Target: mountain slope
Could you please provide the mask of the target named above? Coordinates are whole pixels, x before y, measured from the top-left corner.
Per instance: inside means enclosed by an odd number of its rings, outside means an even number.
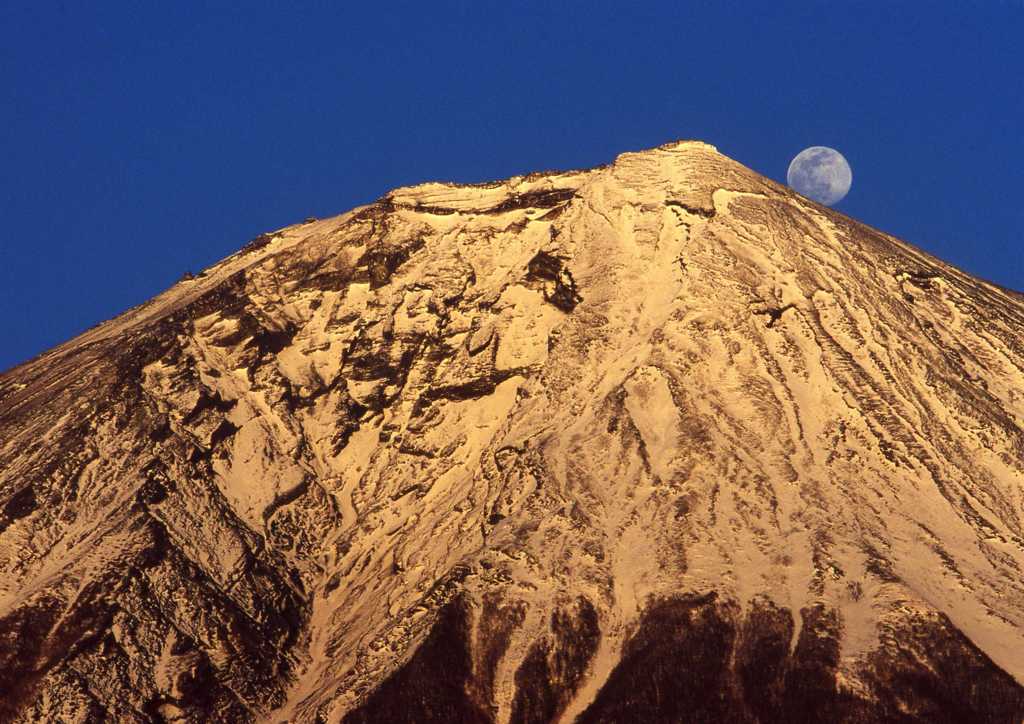
[[[1024,332],[1024,301],[760,177],[702,143],[686,142],[621,156],[607,168],[536,175],[476,186],[429,184],[397,190],[369,207],[261,236],[237,254],[141,306],[0,377],[0,717],[22,721],[647,721],[1020,721],[1024,716]]]

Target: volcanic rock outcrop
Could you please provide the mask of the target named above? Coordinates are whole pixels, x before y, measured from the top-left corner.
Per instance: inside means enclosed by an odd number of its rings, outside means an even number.
[[[22,722],[905,722],[1021,722],[1024,705],[1024,297],[968,276],[909,245],[809,201],[697,142],[621,155],[607,167],[468,186],[432,183],[401,189],[350,213],[262,235],[236,254],[131,311],[0,376],[0,720]]]

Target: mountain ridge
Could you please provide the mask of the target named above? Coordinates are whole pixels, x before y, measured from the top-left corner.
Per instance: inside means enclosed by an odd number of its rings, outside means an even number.
[[[1,716],[12,718],[317,721],[666,721],[678,720],[1017,721],[1024,715],[1023,565],[1024,341],[1021,296],[969,276],[907,244],[808,201],[698,142],[674,142],[588,170],[526,175],[480,185],[421,184],[398,189],[347,214],[272,231],[191,279],[0,377],[0,635]]]

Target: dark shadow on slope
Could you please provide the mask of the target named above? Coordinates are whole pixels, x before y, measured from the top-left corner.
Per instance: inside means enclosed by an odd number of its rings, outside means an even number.
[[[492,718],[466,694],[473,676],[470,647],[469,610],[464,600],[456,599],[444,607],[428,637],[408,662],[379,687],[361,707],[347,714],[343,720],[347,724],[430,724],[488,724]]]

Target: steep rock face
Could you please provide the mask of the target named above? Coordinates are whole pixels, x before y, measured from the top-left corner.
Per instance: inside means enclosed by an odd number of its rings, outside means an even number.
[[[372,206],[261,236],[237,254],[147,303],[0,377],[0,719],[19,721],[765,721],[1020,721],[1024,716],[1024,433],[1024,298],[970,277],[898,241],[803,199],[699,143],[686,142],[620,157],[603,169],[527,176],[480,186],[429,184],[397,190]]]

